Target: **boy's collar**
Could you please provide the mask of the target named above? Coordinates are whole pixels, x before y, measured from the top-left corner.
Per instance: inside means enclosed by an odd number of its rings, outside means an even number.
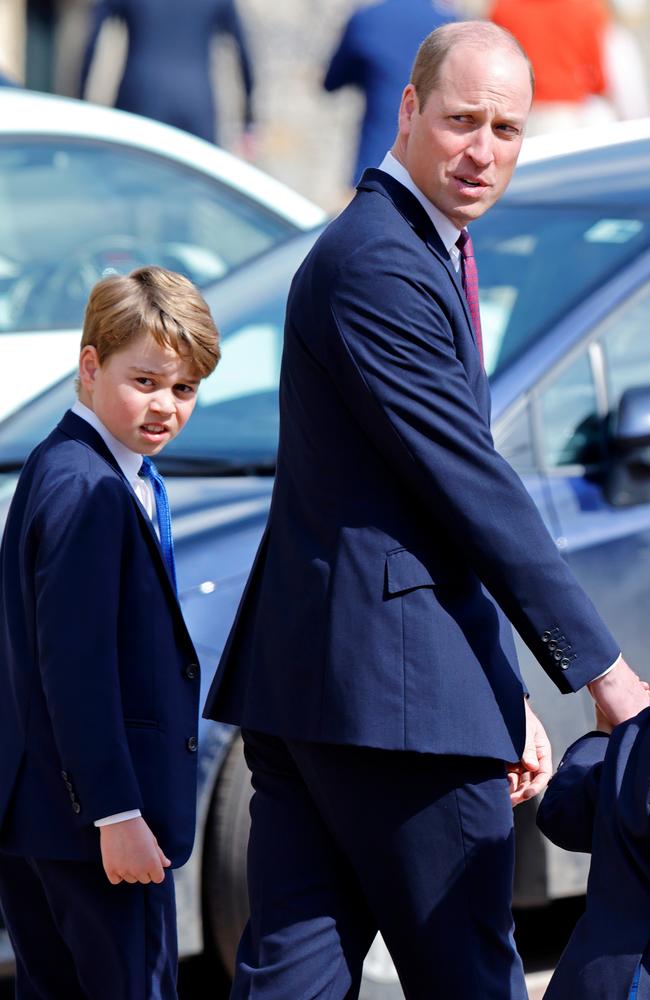
[[[99,419],[94,411],[77,399],[71,408],[71,412],[87,422],[100,436],[113,456],[125,478],[130,482],[135,481],[142,464],[142,455],[136,453],[129,449],[116,438],[111,433]]]

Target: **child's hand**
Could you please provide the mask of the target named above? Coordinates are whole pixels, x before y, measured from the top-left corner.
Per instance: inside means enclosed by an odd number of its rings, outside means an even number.
[[[103,866],[109,880],[113,885],[123,881],[131,883],[162,883],[165,877],[164,868],[171,866],[171,861],[167,858],[159,847],[155,837],[143,818],[139,817],[100,827],[100,843]]]

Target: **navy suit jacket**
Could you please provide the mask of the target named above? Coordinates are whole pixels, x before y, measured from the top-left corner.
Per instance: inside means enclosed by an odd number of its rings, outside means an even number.
[[[207,715],[287,738],[518,760],[524,741],[523,691],[510,630],[488,589],[562,691],[576,690],[612,664],[620,650],[566,567],[521,481],[494,449],[489,426],[489,393],[460,280],[425,210],[408,190],[381,170],[366,170],[355,199],[321,236],[295,276],[288,299],[280,390],[281,425],[276,484],[267,528],[205,709]]]
[[[420,44],[429,33],[454,18],[431,0],[385,0],[357,10],[348,21],[326,73],[323,86],[330,92],[351,84],[362,90],[365,97],[365,106],[353,179],[355,184],[366,167],[378,166],[393,143],[397,129],[396,110],[399,106],[402,93]]]
[[[210,65],[210,44],[215,33],[229,34],[237,48],[245,94],[244,120],[249,125],[252,120],[253,75],[245,36],[234,0],[97,0],[91,16],[91,27],[81,70],[80,94],[83,95],[101,27],[106,19],[113,17],[123,20],[128,30],[128,53],[116,100],[116,107],[176,126],[210,141],[216,139],[216,109],[213,96]]]
[[[616,727],[610,738],[600,733],[588,733],[567,750],[544,796],[538,812],[538,825],[553,842],[568,850],[592,852],[585,914],[580,918],[545,995],[545,1000],[627,1000],[638,961],[643,958],[643,969],[638,995],[639,1000],[650,999],[650,960],[646,950],[650,944],[650,709],[646,709],[633,719]]]
[[[11,853],[53,859],[99,859],[99,836],[93,820],[138,807],[175,867],[190,855],[194,836],[197,755],[187,743],[197,735],[199,685],[197,661],[153,526],[100,436],[82,419],[68,411],[52,434],[33,452],[23,470],[9,512],[0,555],[0,846]]]

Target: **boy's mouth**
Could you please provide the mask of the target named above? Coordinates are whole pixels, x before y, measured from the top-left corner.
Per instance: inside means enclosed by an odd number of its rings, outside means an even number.
[[[161,435],[167,433],[167,429],[165,425],[157,423],[150,423],[141,425],[144,432],[148,434]]]

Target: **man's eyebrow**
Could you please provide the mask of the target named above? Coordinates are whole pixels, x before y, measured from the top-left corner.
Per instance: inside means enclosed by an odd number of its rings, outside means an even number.
[[[132,372],[136,372],[140,374],[159,377],[163,374],[159,371],[137,366],[130,366],[129,370]],[[185,378],[177,380],[187,384],[198,385],[202,379],[199,378]]]

